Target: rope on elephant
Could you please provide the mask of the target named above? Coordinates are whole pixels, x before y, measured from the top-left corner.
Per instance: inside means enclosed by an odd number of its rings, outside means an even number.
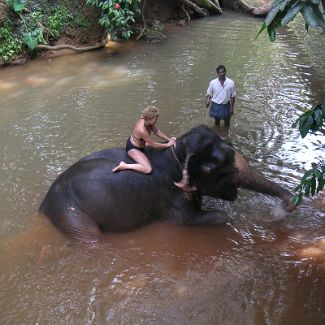
[[[178,158],[176,153],[175,150],[174,146],[172,146],[170,147],[174,156],[174,157],[178,164],[180,168],[180,172],[181,171],[183,170],[183,166]]]

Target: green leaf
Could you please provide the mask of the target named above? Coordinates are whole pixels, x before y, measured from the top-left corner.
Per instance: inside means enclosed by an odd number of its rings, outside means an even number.
[[[284,26],[288,24],[291,20],[293,20],[302,8],[303,6],[303,4],[299,2],[298,2],[290,8],[289,9],[286,13],[284,17],[282,18],[281,25]]]
[[[303,114],[299,119],[299,130],[302,137],[303,138],[307,135],[309,131],[313,124],[313,118],[310,114],[308,115]]]
[[[323,121],[324,117],[322,111],[320,109],[316,109],[318,110],[315,110],[314,117],[316,122],[319,127],[321,127],[323,125]]]
[[[256,38],[265,30],[266,26],[265,22],[264,21],[260,29],[261,30],[259,30],[257,35]]]
[[[317,5],[313,4],[312,6],[314,10],[315,18],[317,22],[318,27],[323,28],[321,29],[325,29],[325,22],[324,17],[321,11],[320,12],[320,8],[319,5]]]
[[[13,8],[15,12],[20,12],[25,9],[25,1],[23,0],[15,0],[13,4]]]
[[[293,204],[297,206],[298,205],[301,203],[302,199],[302,198],[299,194],[295,194],[292,199],[291,198]]]
[[[324,103],[325,105],[325,92],[322,92],[320,95],[320,99],[321,103]]]
[[[311,196],[310,195],[310,192],[311,184],[309,183],[308,182],[305,186],[305,191],[304,195],[307,197]]]
[[[311,192],[310,192],[313,197],[315,195],[316,187],[316,178],[314,177],[312,177],[310,181]]]
[[[306,171],[302,179],[306,179],[310,176],[313,175],[314,171],[315,170],[311,169],[307,171]]]
[[[280,11],[280,8],[278,6],[274,6],[269,12],[266,17],[264,21],[265,25],[268,26],[270,25],[276,16]]]
[[[267,30],[269,37],[272,43],[273,42],[274,42],[276,38],[276,32],[274,28],[272,27],[274,26],[267,26]]]
[[[33,36],[29,33],[24,33],[24,40],[28,47],[32,50],[36,48],[37,44],[37,38],[31,37]]]
[[[318,169],[315,170],[315,176],[318,178],[316,179],[321,179],[323,176],[320,170]]]
[[[315,5],[306,3],[305,4],[302,9],[301,12],[306,22],[306,24],[312,27],[317,27],[318,25],[318,18],[314,10]],[[319,10],[318,7],[317,9]]]
[[[322,179],[318,179],[318,183],[317,192],[319,192],[323,190],[325,183],[325,182],[324,178],[320,178]]]
[[[325,104],[321,104],[320,106],[321,108],[322,113],[325,117]]]

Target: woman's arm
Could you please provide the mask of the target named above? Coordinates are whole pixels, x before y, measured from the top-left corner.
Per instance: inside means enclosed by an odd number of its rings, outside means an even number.
[[[170,140],[166,143],[161,143],[153,141],[150,137],[150,136],[146,137],[143,137],[147,144],[148,145],[154,148],[161,149],[169,147],[173,145],[174,145],[175,141],[174,139],[168,139]]]
[[[158,128],[154,127],[153,126],[152,130],[155,135],[164,140],[168,141],[172,138],[170,138],[160,130]]]
[[[163,133],[156,128],[154,128],[156,127],[152,128],[153,133],[157,135],[159,137],[163,139],[169,141],[166,143],[162,143],[156,142],[152,139],[147,131],[145,131],[141,133],[142,139],[146,141],[147,145],[148,145],[154,148],[160,149],[169,147],[175,144],[175,142],[174,138],[169,138]]]

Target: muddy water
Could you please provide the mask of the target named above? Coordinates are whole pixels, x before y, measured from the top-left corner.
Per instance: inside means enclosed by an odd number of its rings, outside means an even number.
[[[170,135],[178,136],[198,124],[207,123],[212,127],[213,121],[205,117],[204,98],[208,82],[215,77],[215,66],[221,63],[226,65],[229,77],[235,80],[237,87],[237,101],[230,131],[221,130],[250,161],[266,175],[290,189],[294,188],[303,172],[320,155],[324,154],[324,141],[312,135],[301,141],[297,132],[290,127],[301,109],[315,103],[325,84],[324,37],[313,31],[306,35],[301,22],[294,22],[299,29],[287,29],[280,34],[276,43],[272,44],[263,36],[254,40],[260,21],[226,12],[222,17],[215,17],[193,22],[185,28],[172,28],[166,42],[158,44],[128,44],[114,54],[111,49],[77,55],[62,56],[51,60],[40,59],[24,66],[0,71],[0,164],[1,168],[0,217],[0,323],[5,324],[287,324],[323,324],[325,320],[325,214],[308,198],[292,216],[280,220],[272,215],[272,207],[278,203],[276,199],[242,190],[235,204],[207,198],[206,205],[225,209],[232,217],[231,225],[223,227],[185,227],[158,222],[132,232],[106,235],[104,241],[89,248],[64,237],[48,222],[36,214],[37,208],[50,185],[57,175],[79,158],[95,150],[123,144],[143,106],[154,104],[162,110],[158,125]]]

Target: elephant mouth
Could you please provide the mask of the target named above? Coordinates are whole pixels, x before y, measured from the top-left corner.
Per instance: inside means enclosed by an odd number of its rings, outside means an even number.
[[[230,182],[228,178],[227,180],[218,178],[220,179],[218,179],[213,181],[213,184],[211,180],[205,184],[199,184],[200,190],[202,194],[203,195],[212,197],[217,198],[228,201],[235,201],[237,197],[238,193],[238,190],[236,186],[231,182]],[[224,176],[227,177],[229,176]]]

